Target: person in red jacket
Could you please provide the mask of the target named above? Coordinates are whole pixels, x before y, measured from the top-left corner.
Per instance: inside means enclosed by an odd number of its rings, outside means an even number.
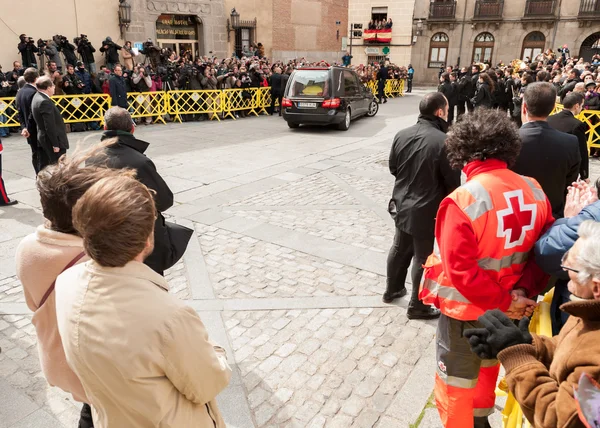
[[[426,262],[420,297],[424,303],[435,305],[442,313],[438,324],[437,335],[435,397],[443,425],[447,428],[484,428],[490,426],[487,417],[494,411],[495,389],[499,368],[498,360],[482,360],[470,350],[469,342],[462,334],[466,328],[481,328],[477,320],[486,310],[499,309],[515,319],[531,313],[536,304],[532,299],[544,288],[547,277],[535,264],[531,251],[538,238],[554,221],[550,204],[539,184],[533,179],[516,174],[507,168],[517,160],[521,145],[517,130],[508,117],[494,110],[478,109],[453,127],[446,141],[448,159],[454,168],[462,168],[468,180],[442,201],[437,214],[434,252]]]

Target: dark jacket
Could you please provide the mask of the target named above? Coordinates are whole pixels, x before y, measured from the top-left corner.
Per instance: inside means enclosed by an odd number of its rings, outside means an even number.
[[[281,95],[283,93],[281,88],[282,84],[282,75],[278,73],[274,73],[271,77],[271,84],[272,92],[273,96],[277,97]]]
[[[548,124],[553,128],[559,131],[576,136],[579,143],[579,150],[581,158],[580,171],[580,175],[582,179],[587,179],[589,176],[589,158],[586,132],[587,130],[587,125],[576,118],[574,116],[572,112],[568,110],[564,110],[556,114],[549,116],[547,120]]]
[[[22,60],[22,65],[24,68],[33,67],[37,67],[37,62],[34,53],[37,53],[39,50],[37,46],[33,43],[28,43],[23,41],[18,44],[18,49],[21,54]]]
[[[56,161],[57,157],[53,150],[54,146],[67,151],[69,145],[64,122],[59,110],[52,100],[40,92],[33,96],[31,108],[32,110],[32,116],[36,123],[37,127],[37,136],[38,144],[46,153],[49,158],[52,162]]]
[[[581,82],[580,81],[579,79],[569,79],[571,80],[567,80],[558,94],[560,97],[561,104],[564,100],[564,99],[568,93],[573,91],[577,83]]]
[[[81,42],[78,46],[77,48],[77,52],[81,55],[82,61],[86,64],[88,64],[95,63],[94,55],[93,55],[96,50],[91,44],[92,43],[85,43]]]
[[[125,81],[122,76],[112,75],[109,80],[109,86],[110,94],[112,98],[112,106],[118,106],[124,108],[128,108],[127,95],[127,91]]]
[[[440,92],[444,94],[450,105],[454,105],[456,104],[455,99],[454,93],[455,93],[454,87],[452,85],[449,81],[445,81],[440,84],[438,88],[438,92]]]
[[[161,275],[178,261],[184,253],[191,236],[188,229],[180,228],[175,225],[166,222],[162,214],[173,205],[173,193],[158,172],[154,164],[144,153],[148,149],[149,143],[137,139],[130,133],[119,131],[107,131],[102,135],[102,140],[117,137],[119,141],[106,149],[109,167],[119,169],[129,168],[136,171],[136,178],[150,189],[156,192],[154,196],[158,213],[154,233],[155,245],[153,253],[145,260],[145,264]],[[87,162],[94,164],[103,161],[101,157]]]
[[[474,94],[473,88],[473,84],[471,78],[467,74],[463,74],[460,78],[458,82],[458,100],[463,102],[465,101],[469,101]]]
[[[512,169],[519,174],[535,178],[539,182],[550,201],[555,218],[562,218],[564,214],[564,205],[568,187],[578,178],[581,160],[579,152],[579,144],[577,138],[554,129],[545,121],[526,122],[519,131],[522,142],[522,148],[516,163]]]
[[[435,219],[440,201],[460,185],[460,171],[452,170],[447,159],[445,144],[447,124],[440,118],[420,115],[416,124],[399,132],[395,137],[391,151],[389,161],[390,172],[396,178],[389,210],[395,220],[396,227],[401,230],[416,237],[429,238],[434,238]]]
[[[472,104],[476,107],[483,107],[492,108],[494,101],[489,84],[483,81],[477,88],[475,96],[472,100]]]
[[[84,93],[85,85],[80,79],[75,72],[72,74],[66,73],[63,77],[63,90],[66,95],[71,95],[80,94]]]
[[[90,73],[84,68],[82,69],[78,67],[75,71],[75,73],[79,79],[84,85],[82,89],[84,94],[88,94],[92,93],[93,85],[92,79]]]
[[[18,111],[21,130],[26,129],[28,130],[31,136],[28,140],[30,144],[35,143],[37,147],[37,127],[32,115],[32,102],[34,97],[37,92],[36,88],[30,84],[26,84],[17,94],[16,99],[16,103]]]
[[[103,46],[99,49],[101,53],[105,53],[106,59],[106,64],[115,64],[119,63],[119,51],[123,48],[113,42],[107,41],[105,39]],[[107,48],[104,47],[107,46]]]

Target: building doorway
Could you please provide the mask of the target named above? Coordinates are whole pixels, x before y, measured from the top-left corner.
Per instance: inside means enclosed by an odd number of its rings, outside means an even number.
[[[582,44],[579,51],[579,57],[584,58],[584,62],[592,62],[592,57],[596,54],[600,53],[600,32],[596,32],[585,39]]]
[[[525,38],[523,43],[521,59],[525,61],[528,57],[530,61],[535,61],[537,56],[544,52],[546,39],[544,34],[538,31],[535,31],[528,34]]]
[[[157,42],[161,48],[168,48],[175,52],[181,57],[185,56],[192,61],[204,55],[204,41],[201,37],[202,33],[202,22],[199,17],[192,15],[161,14],[156,22]]]

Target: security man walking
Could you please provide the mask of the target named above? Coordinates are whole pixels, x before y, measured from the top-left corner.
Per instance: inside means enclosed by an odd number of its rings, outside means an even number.
[[[387,67],[388,63],[387,60],[384,65],[380,69],[377,74],[378,86],[379,103],[383,103],[387,103],[387,98],[385,94],[385,89],[386,83],[389,77],[389,72]]]
[[[532,298],[545,288],[548,278],[528,255],[540,236],[554,221],[550,204],[540,185],[533,179],[522,176],[508,169],[517,159],[521,146],[517,130],[508,117],[497,110],[478,109],[454,125],[446,141],[449,162],[454,167],[462,167],[468,181],[449,195],[441,202],[436,218],[434,251],[425,264],[425,269],[420,297],[424,303],[433,304],[441,310],[436,337],[437,372],[435,378],[435,399],[443,425],[447,428],[489,428],[490,424],[487,418],[494,410],[495,396],[494,392],[499,369],[498,360],[482,360],[470,350],[469,342],[462,335],[463,329],[482,327],[477,320],[486,310],[499,309],[515,319],[532,314],[535,303]]]

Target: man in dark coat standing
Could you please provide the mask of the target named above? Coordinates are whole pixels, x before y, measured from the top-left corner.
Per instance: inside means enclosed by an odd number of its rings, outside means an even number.
[[[103,42],[101,49],[100,47],[100,52],[105,54],[105,61],[108,68],[112,70],[115,66],[115,65],[119,63],[119,51],[123,48],[113,42],[111,37],[107,37]]]
[[[549,116],[547,122],[553,128],[559,131],[576,136],[579,143],[579,150],[581,158],[580,170],[579,172],[580,178],[584,180],[589,178],[589,156],[586,133],[587,129],[587,125],[576,118],[582,110],[586,98],[581,93],[573,92],[567,95],[563,102],[564,110],[556,114]]]
[[[386,83],[389,77],[389,72],[387,66],[387,61],[380,69],[377,74],[378,86],[379,103],[383,103],[387,102],[387,98],[385,94],[385,89]]]
[[[282,80],[281,68],[276,67],[272,76],[271,75],[271,80],[270,84],[271,88],[271,105],[267,112],[271,115],[275,114],[274,113],[275,105],[275,101],[279,99],[279,105],[281,110],[281,101],[283,93],[281,92]]]
[[[157,213],[154,229],[154,250],[144,263],[156,272],[161,275],[181,258],[193,233],[191,229],[172,223],[166,222],[162,213],[173,205],[173,193],[158,172],[154,164],[144,153],[148,149],[149,143],[136,139],[133,134],[135,129],[131,116],[127,110],[119,107],[113,107],[105,113],[105,132],[102,137],[102,141],[114,138],[118,139],[116,143],[107,147],[105,152],[108,158],[108,166],[117,169],[129,168],[136,171],[136,179],[155,192],[155,198]],[[92,164],[105,161],[100,157],[87,162]]]
[[[37,68],[38,66],[36,59],[34,54],[38,52],[39,50],[34,41],[31,37],[27,37],[24,33],[19,36],[20,42],[18,45],[18,49],[21,54],[23,67],[28,68],[30,67]]]
[[[112,100],[112,106],[116,106],[128,109],[127,93],[126,84],[123,75],[122,67],[119,65],[114,66],[114,73],[109,79],[109,89]]]
[[[21,130],[21,135],[26,138],[32,153],[32,162],[36,175],[40,171],[40,166],[39,162],[41,149],[38,145],[37,138],[37,127],[32,115],[32,104],[33,98],[37,92],[37,88],[35,87],[35,83],[39,75],[38,71],[34,68],[29,68],[24,71],[25,86],[17,92],[16,102]]]
[[[522,148],[516,163],[512,169],[519,174],[534,178],[538,181],[546,194],[551,204],[554,218],[560,218],[564,217],[564,206],[568,187],[577,180],[580,169],[581,157],[579,151],[579,142],[575,136],[566,134],[551,128],[546,120],[554,108],[556,97],[556,88],[550,83],[542,82],[528,84],[524,96],[521,111],[523,125],[519,132],[522,142]]]
[[[37,140],[40,148],[39,157],[40,171],[48,165],[57,163],[60,157],[65,154],[69,146],[64,121],[58,108],[50,98],[54,95],[55,85],[49,76],[44,76],[37,79],[36,86],[39,92],[34,95],[32,102],[32,115],[37,127]]]
[[[452,170],[446,157],[445,142],[447,128],[448,102],[441,92],[427,94],[419,103],[420,115],[416,124],[399,132],[396,136],[390,153],[389,166],[391,174],[395,176],[393,195],[388,209],[395,221],[396,231],[393,245],[388,256],[387,265],[387,284],[383,299],[386,304],[407,294],[405,282],[412,259],[412,292],[407,315],[409,319],[429,319],[436,318],[441,314],[437,309],[423,304],[418,298],[419,287],[423,271],[422,266],[434,248],[434,237],[435,219],[438,207],[443,198],[460,186],[460,171]]]

